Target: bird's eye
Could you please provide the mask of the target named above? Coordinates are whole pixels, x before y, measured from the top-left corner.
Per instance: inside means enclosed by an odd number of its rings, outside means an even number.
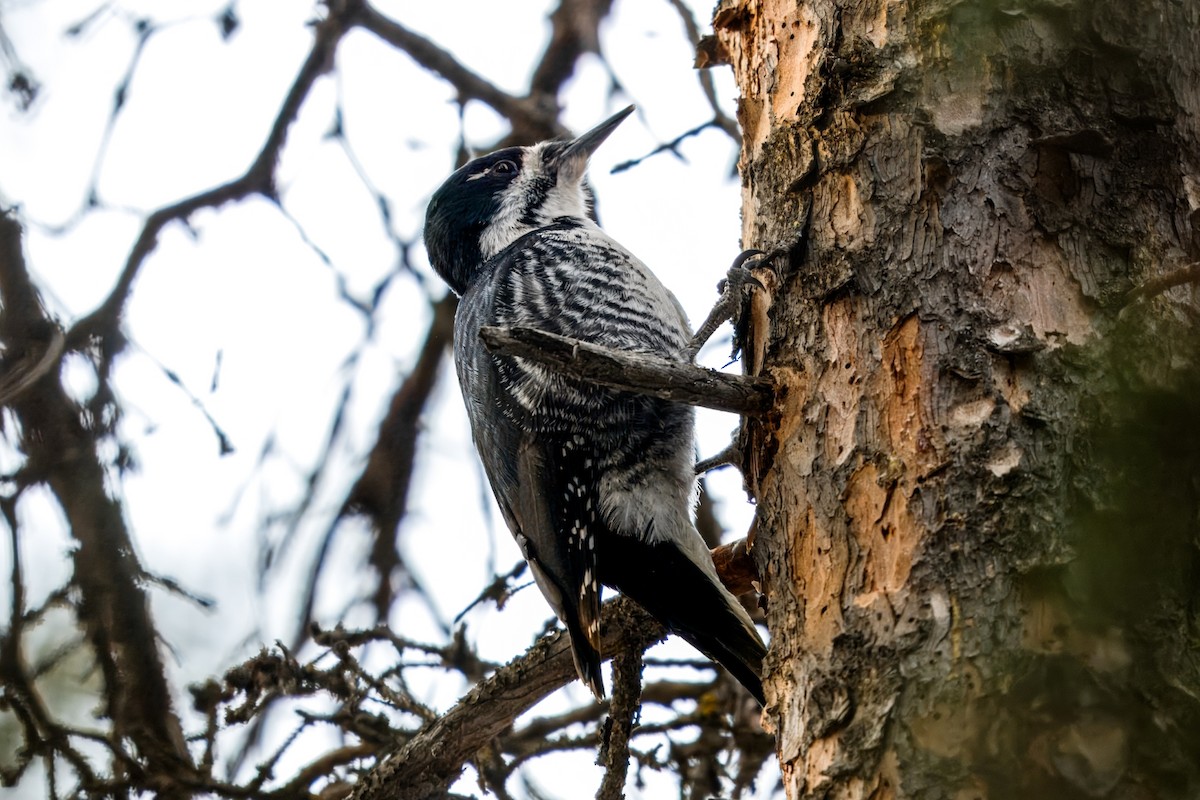
[[[517,172],[517,168],[514,162],[507,160],[502,160],[493,165],[491,170],[494,174],[503,175],[514,174]]]

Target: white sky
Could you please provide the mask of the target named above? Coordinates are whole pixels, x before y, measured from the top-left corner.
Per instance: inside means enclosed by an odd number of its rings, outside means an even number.
[[[404,239],[417,239],[428,196],[451,170],[459,129],[452,88],[365,32],[354,32],[338,50],[336,70],[321,79],[293,126],[278,175],[285,215],[258,199],[194,214],[190,230],[169,226],[140,275],[125,318],[130,347],[117,366],[116,385],[126,413],[120,440],[131,444],[140,468],[117,485],[145,567],[218,602],[210,612],[154,590],[154,612],[172,652],[167,656],[179,686],[216,674],[275,638],[292,639],[298,583],[368,450],[392,392],[410,366],[428,324],[428,299],[445,291],[417,253],[425,284],[400,275],[385,296],[374,337],[363,348],[364,320],[337,297],[339,279],[360,300],[396,267],[396,252],[371,198],[338,142],[324,138],[340,98],[348,141],[371,181],[390,200],[395,228]],[[212,20],[226,2],[115,3],[81,37],[66,37],[63,29],[96,11],[100,0],[10,1],[0,6],[2,26],[43,89],[31,112],[0,105],[0,204],[19,204],[27,227],[27,258],[53,312],[67,324],[95,307],[111,288],[147,212],[239,175],[256,153],[311,43],[309,0],[239,3],[240,29],[224,42]],[[607,61],[627,93],[608,99],[609,78],[598,60],[587,59],[564,95],[566,125],[582,131],[632,100],[640,109],[599,151],[591,169],[605,228],[656,270],[697,322],[715,299],[715,286],[738,251],[740,189],[730,174],[737,150],[724,134],[710,130],[681,145],[688,164],[662,154],[614,177],[610,165],[640,156],[709,118],[678,18],[667,2],[623,0],[603,31]],[[481,481],[456,384],[447,369],[429,417],[400,547],[449,620],[491,580],[490,565],[504,572],[520,558]],[[521,92],[547,38],[549,2],[380,2],[380,10],[457,54],[462,62],[508,91]],[[328,433],[332,412],[347,381],[354,388],[346,430],[334,447],[333,468],[265,587],[255,580],[264,538],[276,545],[282,528],[264,526],[265,517],[294,506]],[[522,652],[551,613],[539,594],[528,589],[500,612],[490,606],[467,615],[468,633],[486,658],[504,661]],[[31,604],[65,581],[69,538],[51,504],[34,496],[21,507]],[[332,624],[367,582],[356,578],[367,537],[348,526],[340,534],[319,602],[320,618]],[[176,21],[146,46],[98,169],[101,210],[83,210],[115,91],[134,51],[135,36],[127,19],[144,15]],[[593,795],[601,773],[586,754],[533,769],[540,786],[561,798]],[[728,469],[710,478],[728,528],[740,536],[751,518],[736,473]],[[483,149],[507,130],[488,108],[473,102],[465,116],[468,142]],[[408,636],[432,641],[442,637],[422,605],[402,602],[390,621]],[[703,414],[701,452],[710,455],[727,443],[733,416]],[[208,422],[159,365],[172,370],[232,440],[236,453],[222,457]],[[464,689],[452,681],[423,688],[443,708]],[[735,91],[727,69],[714,71],[724,108],[732,116]],[[67,373],[82,395],[95,383],[86,366],[75,361]],[[710,0],[692,0],[697,19],[706,27]],[[728,349],[722,344],[706,361],[720,367]],[[0,548],[0,575],[8,572],[7,548]],[[686,645],[672,644],[662,652],[689,655]],[[323,264],[301,233],[332,260]],[[16,455],[5,450],[0,468],[12,467]],[[462,791],[476,791],[469,770]],[[672,784],[650,783],[643,796]],[[567,705],[560,697],[538,711]]]

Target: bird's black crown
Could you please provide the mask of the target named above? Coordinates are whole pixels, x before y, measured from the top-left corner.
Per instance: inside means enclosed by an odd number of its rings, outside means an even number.
[[[453,173],[434,194],[428,206],[424,234],[426,247],[432,267],[456,294],[462,295],[482,262],[481,239],[484,231],[500,211],[503,196],[520,173],[526,153],[526,149],[513,147],[504,149],[473,160]]]

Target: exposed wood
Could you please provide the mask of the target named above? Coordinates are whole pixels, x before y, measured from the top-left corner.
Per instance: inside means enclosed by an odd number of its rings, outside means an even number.
[[[711,552],[716,569],[723,583],[732,594],[739,595],[754,591],[760,579],[756,565],[750,553],[747,540],[741,539],[713,548]]]

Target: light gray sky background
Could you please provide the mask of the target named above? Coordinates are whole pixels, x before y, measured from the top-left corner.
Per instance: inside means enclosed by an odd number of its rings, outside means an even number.
[[[130,346],[118,363],[115,383],[126,414],[119,437],[132,446],[139,469],[115,481],[146,568],[218,603],[210,612],[155,590],[154,609],[178,686],[218,674],[264,644],[292,638],[300,580],[371,444],[392,392],[410,367],[428,323],[429,299],[446,291],[415,250],[422,278],[400,275],[391,284],[367,346],[363,319],[338,298],[338,282],[363,301],[398,262],[378,211],[341,144],[325,137],[340,102],[348,144],[368,177],[390,202],[395,230],[403,239],[417,239],[428,196],[451,170],[460,128],[452,88],[365,32],[354,32],[342,43],[334,71],[321,79],[293,126],[278,175],[285,216],[269,203],[253,200],[195,214],[190,229],[171,225],[141,272],[125,317]],[[259,147],[310,45],[311,0],[238,3],[239,29],[225,42],[213,22],[224,1],[130,2],[8,0],[0,6],[3,27],[43,89],[30,112],[0,106],[0,204],[21,206],[29,264],[52,312],[67,324],[95,307],[110,290],[147,212],[242,174]],[[581,132],[631,101],[640,108],[599,150],[591,170],[605,229],[655,269],[697,323],[716,299],[715,286],[738,251],[740,191],[731,173],[737,148],[721,131],[707,131],[681,144],[687,164],[665,153],[614,176],[610,166],[639,156],[710,118],[678,15],[665,0],[622,0],[603,30],[607,66],[589,58],[563,95],[566,125]],[[453,374],[446,370],[430,414],[401,543],[404,555],[449,620],[519,556],[483,485]],[[549,2],[379,2],[380,10],[453,52],[464,64],[507,90],[521,92],[548,35]],[[60,515],[43,496],[20,505],[31,603],[66,580],[70,542]],[[504,661],[524,651],[551,612],[532,588],[500,611],[489,605],[467,615],[468,634],[486,658]],[[309,512],[264,586],[255,577],[264,542],[277,543],[282,529],[263,520],[295,505],[326,440],[333,411],[347,382],[353,387],[349,421]],[[351,605],[367,536],[343,530],[319,599],[319,619],[365,620]],[[534,765],[538,785],[563,798],[591,796],[602,774],[586,754]],[[126,106],[105,138],[114,92],[129,67],[137,39],[129,20],[142,16],[171,23],[151,38],[133,72]],[[722,518],[733,535],[742,535],[752,515],[734,470],[711,478]],[[471,103],[464,114],[467,142],[481,150],[502,136],[507,126],[482,104]],[[392,625],[414,639],[442,638],[423,605],[406,601],[393,610]],[[736,419],[705,412],[700,449],[707,456],[725,446]],[[236,452],[221,457],[212,428],[187,395],[164,376],[170,368],[230,438]],[[438,707],[448,707],[465,687],[431,672],[422,692]],[[736,94],[728,69],[714,71],[724,109],[732,116]],[[82,397],[95,382],[86,365],[72,362],[67,371]],[[545,714],[586,692],[577,684],[536,710]],[[729,350],[723,344],[706,350],[706,364],[721,367]],[[707,29],[711,0],[691,0],[696,18]],[[86,209],[86,191],[96,173],[100,208]],[[65,28],[95,14],[82,36],[67,37]],[[660,652],[689,657],[688,646],[670,642]],[[626,91],[610,98],[608,67]],[[4,448],[0,469],[11,470],[18,456]],[[641,796],[653,797],[672,783],[650,783]],[[8,574],[7,548],[0,548],[0,574]]]

